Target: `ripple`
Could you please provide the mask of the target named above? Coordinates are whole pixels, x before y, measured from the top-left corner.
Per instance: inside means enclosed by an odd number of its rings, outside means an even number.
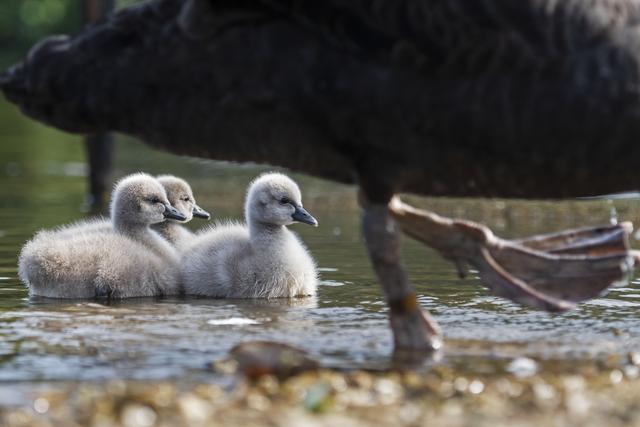
[[[337,287],[344,286],[347,284],[346,283],[334,280],[321,280],[319,284],[320,286],[324,286]]]
[[[636,303],[634,302],[611,299],[597,299],[595,300],[589,301],[583,304],[592,306],[615,307],[635,307],[640,306],[640,303]]]
[[[217,326],[227,326],[232,325],[236,326],[243,325],[256,325],[262,323],[253,319],[245,318],[228,318],[226,319],[212,319],[207,321],[207,324]]]
[[[633,299],[640,298],[640,293],[636,293],[638,294],[626,294],[618,295],[618,297],[623,298],[629,298]]]

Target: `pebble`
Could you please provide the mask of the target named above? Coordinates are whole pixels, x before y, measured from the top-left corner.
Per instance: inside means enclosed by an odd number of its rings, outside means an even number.
[[[535,375],[538,369],[538,365],[535,360],[529,358],[523,357],[519,357],[511,361],[507,367],[507,371],[515,375],[516,377],[521,378],[531,377],[531,376]]]

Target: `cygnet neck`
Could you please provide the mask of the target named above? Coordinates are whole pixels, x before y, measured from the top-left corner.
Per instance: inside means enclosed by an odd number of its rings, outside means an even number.
[[[134,238],[140,236],[149,231],[149,224],[137,222],[129,221],[123,218],[117,216],[113,218],[113,226],[116,231]]]
[[[179,227],[180,229],[181,225],[174,221],[166,220],[163,222],[152,225],[152,229],[158,232],[163,236],[169,236],[168,240],[173,241],[177,238]]]
[[[116,231],[128,237],[141,243],[146,246],[164,259],[170,261],[175,261],[177,258],[177,254],[174,248],[163,238],[155,231],[151,229],[150,224],[114,220],[114,227]]]
[[[255,241],[269,241],[276,240],[280,237],[286,235],[287,230],[285,226],[276,224],[261,222],[252,218],[248,223],[251,239]]]

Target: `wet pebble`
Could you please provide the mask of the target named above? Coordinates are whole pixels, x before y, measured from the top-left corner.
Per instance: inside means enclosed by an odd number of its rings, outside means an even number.
[[[35,400],[33,404],[34,410],[40,414],[44,414],[48,411],[50,406],[49,401],[45,398],[41,397],[36,399]]]
[[[314,412],[321,412],[327,409],[330,404],[331,396],[331,388],[330,384],[324,381],[319,381],[319,382],[310,387],[307,391],[302,405],[308,410]]]
[[[519,357],[511,361],[507,367],[507,371],[513,374],[519,378],[524,378],[529,377],[535,375],[538,369],[538,365],[535,360],[529,358],[523,357]]]
[[[542,381],[537,381],[533,386],[533,391],[535,398],[536,403],[540,406],[547,407],[556,405],[556,391],[553,386]]]
[[[213,411],[212,406],[205,400],[193,394],[189,393],[180,398],[178,401],[178,406],[183,417],[192,424],[200,424],[206,422],[210,417]]]
[[[469,385],[468,389],[471,394],[481,394],[484,389],[484,385],[482,381],[477,380],[473,380]]]
[[[238,371],[251,379],[257,379],[264,375],[273,375],[281,379],[293,375],[309,370],[318,369],[318,363],[309,356],[307,352],[289,345],[275,342],[257,341],[243,343],[233,348],[230,352],[230,359],[236,362]]]
[[[623,379],[624,377],[623,373],[619,370],[614,370],[608,375],[612,384],[616,384],[620,383]]]
[[[226,390],[215,384],[199,383],[189,386],[184,384],[113,381],[103,384],[61,385],[54,390],[36,395],[22,407],[0,410],[0,425],[12,427],[29,425],[152,426],[190,425],[194,426],[223,425],[229,427],[267,425],[355,426],[359,427],[383,425],[414,426],[428,420],[430,427],[470,425],[486,426],[527,425],[568,425],[621,427],[640,421],[640,410],[636,407],[640,396],[640,382],[625,380],[627,367],[638,368],[629,364],[623,369],[589,370],[589,375],[556,373],[545,370],[525,378],[495,374],[461,375],[459,371],[445,366],[437,366],[426,372],[375,372],[363,371],[347,372],[323,369],[316,369],[281,378],[268,373],[250,381],[238,380],[233,388]],[[584,372],[582,368],[576,367],[575,372]]]
[[[147,406],[133,403],[130,403],[123,408],[121,417],[122,423],[124,427],[150,427],[155,424],[157,416],[155,411],[151,408]]]
[[[571,392],[566,398],[566,405],[568,413],[573,416],[582,416],[586,415],[590,407],[590,403],[586,396],[581,392]]]
[[[640,369],[638,366],[632,365],[628,365],[624,367],[624,375],[630,379],[637,379],[640,373]]]

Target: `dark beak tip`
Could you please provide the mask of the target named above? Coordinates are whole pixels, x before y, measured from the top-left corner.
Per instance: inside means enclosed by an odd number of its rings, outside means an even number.
[[[300,206],[298,206],[292,216],[292,219],[295,221],[316,227],[318,226],[318,221],[310,214],[306,210]]]
[[[305,223],[314,227],[318,227],[319,224],[316,218],[311,215],[307,213],[307,216]]]
[[[198,207],[193,209],[193,216],[199,218],[207,220],[209,220],[211,217],[210,213]]]
[[[308,217],[298,219],[298,222],[309,225],[314,227],[318,227],[318,221],[313,217],[309,215]]]
[[[174,208],[173,207],[165,206],[165,208],[164,215],[165,219],[173,219],[179,221],[186,221],[187,219],[186,215],[182,214],[181,212]]]

